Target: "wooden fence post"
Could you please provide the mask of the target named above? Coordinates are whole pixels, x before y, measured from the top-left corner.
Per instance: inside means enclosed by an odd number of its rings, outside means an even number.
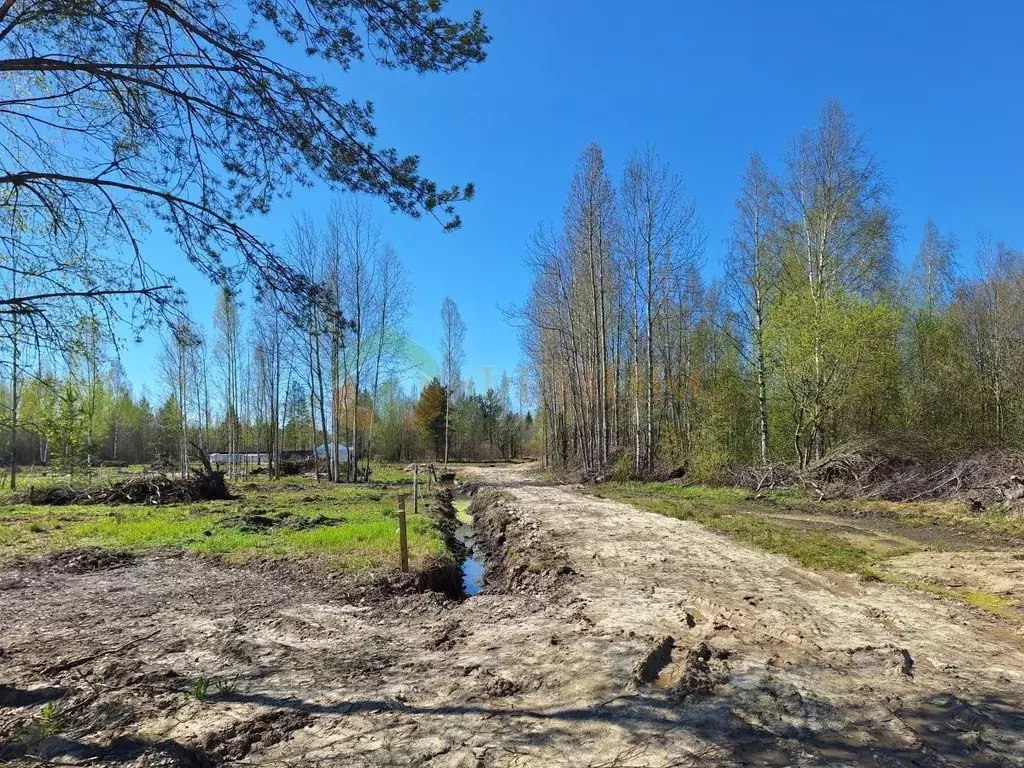
[[[414,514],[418,514],[418,467],[418,463],[414,468],[413,488]]]
[[[400,495],[398,501],[399,540],[400,556],[400,566],[402,572],[409,572],[409,566],[406,515],[406,500],[404,495]]]

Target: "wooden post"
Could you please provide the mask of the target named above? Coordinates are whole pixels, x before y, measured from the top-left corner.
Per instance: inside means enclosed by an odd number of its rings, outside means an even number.
[[[409,572],[409,566],[406,515],[406,500],[404,495],[401,495],[398,500],[399,541],[400,555],[400,565],[402,572]]]
[[[413,490],[414,514],[418,514],[418,464],[414,467]]]

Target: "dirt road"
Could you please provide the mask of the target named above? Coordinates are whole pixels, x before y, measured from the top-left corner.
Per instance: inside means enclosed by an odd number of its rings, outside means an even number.
[[[481,491],[474,504],[479,535],[488,551],[486,588],[477,596],[454,605],[432,594],[353,602],[344,583],[249,567],[229,568],[192,558],[152,559],[79,574],[27,569],[0,573],[0,733],[48,700],[59,700],[66,719],[60,730],[27,750],[11,742],[0,762],[34,764],[37,758],[88,765],[493,766],[878,765],[885,766],[1024,765],[1024,638],[1016,625],[923,593],[849,577],[808,572],[784,558],[756,552],[703,528],[529,480],[528,469],[475,469],[473,480],[502,492]],[[204,678],[211,682],[203,701],[183,693]]]

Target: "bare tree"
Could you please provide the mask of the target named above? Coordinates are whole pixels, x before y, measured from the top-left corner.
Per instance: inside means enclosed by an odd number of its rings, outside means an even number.
[[[911,298],[927,313],[932,313],[950,300],[957,284],[958,241],[954,234],[942,235],[937,225],[932,219],[928,218],[919,248],[911,267],[910,280],[912,290],[914,294]]]
[[[621,241],[631,280],[634,343],[638,361],[643,355],[645,400],[644,459],[648,473],[653,471],[656,451],[654,406],[655,394],[655,333],[668,302],[668,295],[673,278],[696,264],[702,243],[702,235],[695,202],[685,195],[682,182],[657,155],[651,146],[643,152],[635,154],[627,163],[620,195],[622,212]],[[636,466],[640,470],[639,434],[640,428],[638,394],[634,402]],[[639,389],[639,374],[635,386]]]
[[[602,149],[593,143],[582,154],[571,182],[565,217],[567,241],[573,262],[573,281],[582,294],[573,300],[586,299],[588,332],[585,341],[588,353],[584,361],[587,384],[592,390],[588,399],[593,411],[586,423],[593,426],[594,459],[600,465],[607,463],[610,442],[609,399],[608,387],[609,379],[608,357],[609,349],[608,319],[611,290],[610,286],[616,219],[614,191],[605,169]]]
[[[292,264],[304,274],[309,282],[321,294],[321,300],[311,297],[297,297],[290,314],[294,328],[301,332],[301,344],[305,357],[305,372],[309,393],[310,416],[316,436],[318,423],[320,440],[314,440],[316,454],[322,448],[326,451],[332,437],[333,415],[333,397],[330,397],[332,421],[328,422],[328,393],[333,392],[329,364],[334,362],[333,354],[325,364],[335,338],[335,313],[338,302],[331,277],[334,264],[328,251],[327,238],[311,217],[305,216],[296,219],[285,241],[285,249]],[[334,450],[325,453],[328,480],[336,480]],[[316,469],[319,478],[319,460]]]
[[[371,340],[376,321],[375,307],[378,302],[380,253],[382,246],[380,229],[364,202],[352,198],[343,206],[335,206],[329,215],[328,227],[338,241],[342,254],[342,302],[351,325],[350,343],[344,346],[344,365],[346,373],[343,385],[343,401],[346,412],[346,432],[351,437],[348,441],[348,475],[353,479],[358,469],[360,452],[360,416],[361,396],[372,351]],[[351,381],[352,397],[346,395]]]
[[[251,383],[255,388],[255,395],[258,406],[259,420],[262,424],[264,434],[262,443],[267,452],[269,464],[268,469],[273,476],[279,475],[281,444],[281,410],[282,362],[284,330],[281,309],[265,298],[257,307],[252,328],[252,344],[255,378]]]
[[[378,404],[378,396],[382,379],[403,375],[409,369],[401,354],[405,341],[404,324],[408,316],[410,299],[408,280],[397,252],[390,246],[384,246],[380,251],[374,272],[376,279],[375,291],[376,303],[373,314],[374,324],[372,336],[375,336],[370,415],[366,456],[366,476],[370,474],[370,461],[373,451],[374,427]]]
[[[451,421],[451,401],[458,397],[461,389],[462,366],[465,358],[464,347],[466,328],[455,302],[449,297],[445,297],[441,309],[442,332],[441,351],[442,384],[445,390],[445,419],[444,464],[446,468],[449,460]]]
[[[965,289],[964,301],[966,313],[968,342],[972,360],[988,392],[988,403],[990,434],[996,444],[1001,446],[1006,443],[1013,386],[1019,387],[1018,381],[1024,370],[1024,348],[1021,343],[1021,330],[1024,325],[1024,254],[1000,242],[993,243],[989,237],[982,237],[976,257],[980,277]]]
[[[224,288],[218,296],[214,316],[214,324],[218,334],[216,342],[217,359],[221,374],[223,390],[223,409],[229,459],[228,474],[235,477],[238,472],[237,457],[241,453],[240,414],[239,408],[241,347],[241,321],[239,304],[235,292]]]
[[[173,396],[178,408],[179,429],[178,442],[178,460],[179,470],[184,477],[190,474],[189,450],[190,444],[189,429],[194,410],[190,407],[191,390],[190,385],[196,376],[194,349],[203,343],[200,334],[190,321],[184,320],[169,326],[163,341],[163,353],[161,361],[161,372],[165,385]]]

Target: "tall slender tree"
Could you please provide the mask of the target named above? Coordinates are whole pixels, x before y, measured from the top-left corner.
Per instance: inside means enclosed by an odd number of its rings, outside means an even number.
[[[658,156],[651,146],[635,155],[627,162],[620,196],[622,213],[620,232],[623,252],[631,279],[635,360],[643,359],[644,417],[643,460],[647,473],[653,472],[656,452],[655,438],[655,361],[656,331],[668,306],[669,292],[673,277],[696,266],[702,243],[702,235],[695,202],[685,194],[682,181]],[[635,430],[640,433],[639,396],[637,392],[634,404]],[[641,458],[637,447],[636,466],[640,470]],[[639,390],[639,374],[634,387]]]
[[[737,310],[738,328],[743,336],[737,340],[737,347],[754,368],[757,382],[759,452],[761,463],[767,462],[769,446],[768,369],[765,351],[765,325],[769,309],[776,297],[781,267],[782,240],[778,188],[758,154],[750,156],[743,178],[740,195],[735,204],[736,213],[725,266],[726,286]]]
[[[441,307],[442,336],[440,341],[441,353],[442,385],[444,389],[444,467],[448,465],[451,440],[451,402],[461,394],[462,367],[465,358],[464,345],[466,330],[457,306],[451,298],[446,296]]]

